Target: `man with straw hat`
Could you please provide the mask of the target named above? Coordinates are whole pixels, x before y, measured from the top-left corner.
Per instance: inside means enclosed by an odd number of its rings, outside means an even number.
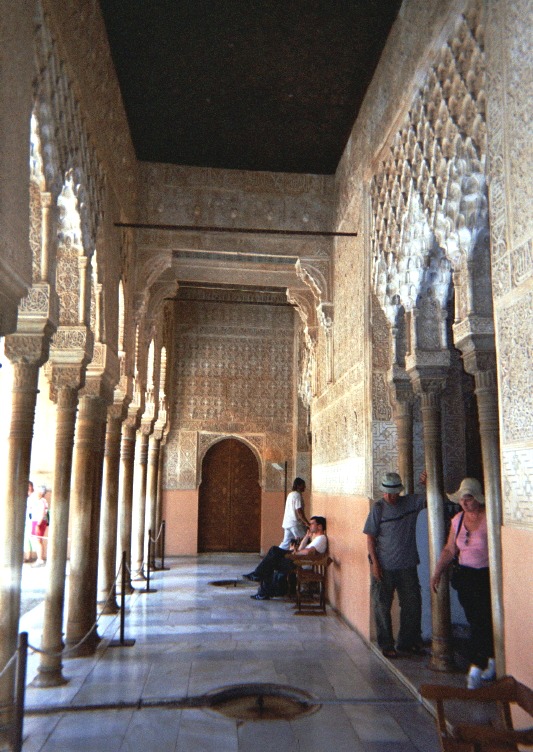
[[[387,472],[382,476],[380,488],[384,497],[374,504],[368,516],[363,531],[367,536],[368,553],[371,569],[371,588],[378,643],[384,656],[392,659],[398,656],[397,650],[405,653],[419,655],[424,653],[421,635],[421,593],[417,570],[419,559],[416,544],[416,523],[418,514],[426,505],[426,495],[400,495],[404,488],[401,478],[396,472]],[[392,630],[391,607],[395,591],[397,592],[400,606],[400,626],[396,647]],[[423,471],[419,481],[425,486],[427,476]]]

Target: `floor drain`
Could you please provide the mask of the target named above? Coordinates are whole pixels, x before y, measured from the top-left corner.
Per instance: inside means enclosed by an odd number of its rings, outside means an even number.
[[[318,711],[321,707],[311,695],[305,691],[283,685],[269,684],[245,684],[223,688],[208,695],[209,699],[208,707],[227,717],[244,721],[263,720],[291,720],[297,717]]]
[[[236,588],[247,587],[248,583],[244,581],[240,580],[234,580],[227,579],[229,580],[218,580],[209,582],[209,585],[219,587],[228,588],[228,589],[232,588]]]

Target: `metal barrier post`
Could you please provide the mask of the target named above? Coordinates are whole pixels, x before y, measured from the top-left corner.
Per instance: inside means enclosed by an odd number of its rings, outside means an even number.
[[[122,555],[121,570],[121,588],[120,611],[120,640],[111,640],[108,647],[116,647],[131,646],[135,644],[135,639],[124,639],[125,615],[125,603],[127,583],[127,578],[126,551],[123,551]]]
[[[15,702],[13,718],[13,752],[21,752],[23,741],[23,724],[27,662],[28,634],[26,631],[19,634],[15,678]]]
[[[152,532],[150,529],[148,532],[147,561],[146,576],[146,588],[140,589],[139,588],[138,592],[143,593],[153,593],[157,592],[157,589],[150,588],[150,566],[152,551]]]
[[[168,570],[171,568],[165,566],[165,555],[166,533],[166,521],[163,520],[161,524],[161,565],[160,570]]]

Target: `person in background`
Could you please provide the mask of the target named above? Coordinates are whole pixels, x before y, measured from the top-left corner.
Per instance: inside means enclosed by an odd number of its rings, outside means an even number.
[[[293,483],[291,492],[288,494],[285,505],[285,510],[282,525],[284,532],[284,537],[278,548],[289,550],[291,539],[300,539],[306,534],[309,524],[304,511],[304,504],[302,495],[306,488],[305,482],[302,478],[296,477]]]
[[[437,592],[442,575],[458,555],[459,568],[456,585],[459,601],[464,610],[471,632],[468,648],[470,666],[467,677],[467,687],[471,689],[479,688],[484,682],[495,679],[495,671],[491,601],[487,524],[484,498],[479,481],[473,478],[464,478],[457,492],[447,495],[451,500],[460,504],[463,510],[453,517],[447,542],[441,553],[431,580],[431,588]]]
[[[416,542],[416,525],[418,513],[426,507],[426,495],[400,495],[404,488],[400,476],[394,472],[387,472],[382,477],[380,489],[383,493],[383,498],[374,504],[368,516],[363,531],[367,536],[368,556],[371,568],[371,590],[378,644],[384,656],[392,659],[398,656],[397,650],[416,655],[424,654],[421,633],[421,592],[417,569],[419,560]],[[396,648],[392,628],[391,609],[395,591],[397,591],[400,605],[400,625]],[[425,486],[427,476],[424,471],[420,476],[420,483]]]
[[[30,480],[28,483],[28,487],[26,509],[25,527],[24,538],[24,562],[31,562],[33,557],[32,530],[31,507],[35,499],[37,499],[37,492],[35,491],[33,482]]]
[[[32,566],[37,567],[41,567],[45,565],[45,559],[44,555],[45,545],[45,536],[48,524],[47,514],[48,512],[48,504],[46,498],[47,486],[38,486],[36,497],[31,501],[30,511],[32,523],[32,536],[33,544],[37,553],[37,559]]]

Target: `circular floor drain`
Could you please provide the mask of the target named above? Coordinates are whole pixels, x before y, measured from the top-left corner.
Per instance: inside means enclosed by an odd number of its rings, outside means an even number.
[[[269,684],[246,684],[223,688],[209,695],[209,708],[227,717],[245,721],[256,720],[291,720],[299,716],[314,713],[321,707],[310,694],[304,691],[283,685]]]
[[[229,588],[236,588],[247,587],[248,583],[244,581],[238,580],[233,580],[227,579],[229,580],[218,580],[209,582],[209,585],[231,589]]]

